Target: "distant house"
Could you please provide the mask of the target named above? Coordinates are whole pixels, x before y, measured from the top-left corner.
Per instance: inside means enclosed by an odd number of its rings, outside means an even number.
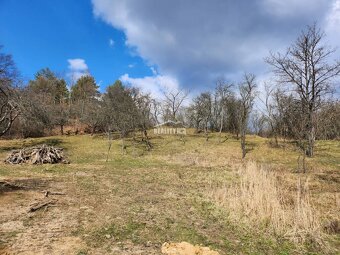
[[[154,129],[154,134],[158,134],[158,135],[162,134],[167,135],[174,135],[178,134],[182,135],[186,135],[186,129],[182,122],[166,121],[168,122],[165,122],[155,126]]]

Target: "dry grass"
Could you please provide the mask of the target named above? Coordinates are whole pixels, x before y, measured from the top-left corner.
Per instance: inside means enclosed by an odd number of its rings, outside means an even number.
[[[1,247],[13,249],[15,255],[24,249],[53,255],[49,247],[58,252],[56,246],[67,249],[63,254],[74,254],[67,245],[72,242],[80,254],[138,254],[137,250],[143,250],[148,255],[159,254],[161,244],[166,241],[187,241],[193,244],[201,244],[220,250],[222,254],[294,254],[310,252],[310,254],[338,254],[311,247],[299,247],[288,239],[310,238],[304,233],[298,232],[310,227],[303,226],[304,222],[310,225],[315,214],[303,209],[316,207],[322,220],[338,223],[339,215],[339,204],[336,199],[339,192],[339,184],[340,148],[339,143],[318,141],[315,158],[307,160],[309,182],[301,181],[300,189],[306,191],[301,198],[308,205],[302,205],[299,212],[301,223],[297,224],[289,218],[297,204],[297,183],[299,174],[295,173],[299,154],[293,144],[287,143],[278,148],[269,147],[267,139],[254,136],[247,137],[249,151],[246,158],[272,167],[272,171],[262,170],[266,178],[258,174],[259,180],[270,178],[268,187],[260,182],[257,188],[265,190],[267,195],[260,199],[265,206],[265,200],[277,202],[277,197],[283,197],[280,203],[268,203],[261,213],[267,216],[251,229],[246,228],[239,222],[257,222],[252,210],[247,211],[249,217],[240,213],[232,214],[218,203],[225,205],[227,187],[241,188],[241,173],[237,177],[232,169],[238,169],[242,164],[239,140],[228,134],[225,142],[219,143],[218,134],[210,134],[210,139],[206,143],[204,135],[188,134],[185,144],[177,136],[155,136],[150,132],[151,141],[154,146],[149,152],[143,143],[138,143],[130,139],[126,140],[126,153],[122,156],[120,141],[114,140],[108,162],[106,160],[108,142],[104,136],[59,136],[35,139],[13,140],[0,140],[0,159],[4,159],[10,150],[44,143],[63,148],[72,164],[36,165],[7,165],[0,161],[0,179],[31,179],[48,180],[48,186],[43,188],[68,194],[60,197],[57,206],[29,217],[25,214],[28,205],[43,196],[39,187],[31,191],[17,191],[0,195],[0,204],[4,204],[4,210],[0,210],[0,254]],[[278,231],[279,227],[285,225],[280,221],[276,221],[277,227],[273,227],[269,220],[273,212],[279,215],[281,209],[282,218],[297,229],[290,228],[291,231]],[[234,207],[237,204],[239,193],[234,193]],[[316,228],[318,232],[319,217],[316,217]],[[340,240],[331,245],[339,248]],[[255,178],[250,175],[247,179],[251,181]],[[260,233],[257,229],[270,230]],[[317,231],[313,238],[317,239],[319,234]],[[286,234],[287,238],[276,238]],[[248,201],[256,199],[249,196]],[[69,238],[74,241],[63,242]],[[244,185],[245,191],[250,188]]]
[[[255,228],[260,228],[269,229],[273,234],[285,237],[295,242],[304,243],[307,241],[311,241],[320,245],[323,244],[321,225],[317,210],[310,204],[310,194],[308,188],[308,179],[303,180],[299,177],[296,190],[290,191],[278,182],[277,174],[261,166],[254,162],[249,162],[244,166],[240,167],[238,171],[239,179],[239,183],[215,190],[211,195],[218,203],[228,208],[230,212],[230,217],[236,222],[240,221]]]

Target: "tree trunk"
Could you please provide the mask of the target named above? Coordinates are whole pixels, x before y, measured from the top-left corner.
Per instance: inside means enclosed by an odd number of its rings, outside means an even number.
[[[106,162],[108,162],[110,150],[111,150],[112,143],[112,139],[111,134],[109,129],[108,131],[108,148]]]
[[[271,128],[273,132],[275,142],[275,146],[278,147],[278,133],[277,135],[278,131],[277,133],[277,127],[274,127],[273,123],[270,121]]]
[[[197,120],[196,123],[196,132],[198,133],[200,128],[200,124],[201,120]]]
[[[245,135],[245,131],[242,130],[241,133],[241,143],[242,155],[242,159],[244,159],[246,155],[246,143],[245,145],[246,140]]]
[[[315,139],[315,128],[313,127],[309,130],[308,137],[308,147],[306,153],[307,156],[309,157],[313,157],[314,153]]]
[[[60,129],[61,135],[64,135],[64,125],[60,125]]]
[[[209,139],[208,132],[207,121],[205,124],[205,129],[206,143]]]
[[[148,150],[151,150],[152,149],[152,145],[148,136],[147,131],[145,128],[142,132],[144,137],[143,138],[144,141],[146,145]]]
[[[96,126],[93,126],[91,132],[91,136],[93,136],[95,132],[96,128]]]
[[[310,110],[308,117],[307,137],[308,141],[307,147],[306,154],[308,157],[313,157],[314,153],[315,137],[315,130],[314,123],[313,118],[314,120],[314,115],[311,109]]]
[[[126,151],[126,147],[124,141],[125,143],[124,138],[124,137],[125,136],[121,135],[121,145],[122,155],[124,155]]]
[[[246,155],[246,137],[247,121],[247,117],[245,116],[243,116],[240,123],[240,138],[242,154],[242,159],[244,159]]]
[[[222,132],[223,128],[224,115],[224,111],[222,108],[222,114],[220,123],[219,138],[219,142],[221,143]]]
[[[286,140],[287,130],[284,124],[283,129],[283,135],[284,143],[286,143]]]
[[[278,147],[278,137],[276,131],[274,134],[275,144],[275,146]]]

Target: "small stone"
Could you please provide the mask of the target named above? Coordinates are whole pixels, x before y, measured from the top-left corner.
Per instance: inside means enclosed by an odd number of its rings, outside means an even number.
[[[111,237],[111,235],[107,234],[104,236],[108,239],[112,238]]]

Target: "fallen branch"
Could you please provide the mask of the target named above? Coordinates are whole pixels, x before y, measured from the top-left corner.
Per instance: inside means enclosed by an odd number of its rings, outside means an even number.
[[[48,191],[43,191],[41,192],[45,194],[45,197],[48,197],[50,195],[67,195],[65,193],[59,192],[53,192],[46,190]]]
[[[55,199],[50,200],[36,203],[31,206],[28,212],[34,212],[46,206],[52,205],[56,205],[54,204],[59,200]]]

